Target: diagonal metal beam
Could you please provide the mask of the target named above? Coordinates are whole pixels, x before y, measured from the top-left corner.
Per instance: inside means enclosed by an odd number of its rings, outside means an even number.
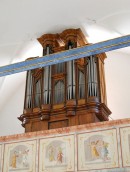
[[[0,77],[20,72],[26,71],[28,70],[46,66],[59,63],[84,57],[97,54],[114,50],[130,46],[130,35],[126,35],[128,36],[125,36],[109,40],[101,42],[94,44],[81,47],[73,49],[58,53],[53,54],[38,58],[21,62],[1,67],[0,68]]]

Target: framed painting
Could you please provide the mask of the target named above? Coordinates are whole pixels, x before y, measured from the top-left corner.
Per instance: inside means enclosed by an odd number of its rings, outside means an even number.
[[[4,164],[3,171],[6,172],[33,172],[37,171],[35,169],[36,147],[36,140],[32,140],[30,141],[26,141],[11,143],[7,143],[5,144],[4,155]]]
[[[74,168],[74,146],[75,148],[74,139],[74,135],[70,135],[68,136],[64,136],[51,138],[41,139],[40,141],[39,158],[39,172],[70,172],[75,171]]]
[[[119,167],[118,160],[118,153],[117,142],[117,138],[116,129],[111,129],[113,130],[106,130],[94,132],[78,134],[78,170],[81,171],[85,171],[102,169],[115,168]]]
[[[127,167],[130,166],[130,127],[123,127],[125,128],[120,128],[120,133],[121,141],[121,145],[122,159],[122,163],[123,167]]]

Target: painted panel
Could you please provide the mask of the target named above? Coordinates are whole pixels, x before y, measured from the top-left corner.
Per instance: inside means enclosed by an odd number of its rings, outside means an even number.
[[[121,140],[121,145],[122,155],[123,167],[125,167],[130,166],[130,127],[126,127],[124,128],[120,128]]]
[[[39,172],[67,172],[74,171],[74,135],[69,135],[71,136],[64,136],[52,138],[41,139],[40,142],[39,160]]]
[[[102,169],[115,168],[119,166],[118,161],[118,155],[117,140],[116,129],[111,129],[113,130],[106,130],[88,133],[86,133],[78,134],[78,169],[79,171],[94,170]]]
[[[5,144],[4,159],[4,166],[3,171],[6,172],[20,172],[18,171],[27,172],[34,172],[36,171],[35,168],[36,149],[36,140],[32,140],[34,141],[17,142],[13,143],[9,143]]]
[[[0,172],[2,171],[2,145],[0,145]]]

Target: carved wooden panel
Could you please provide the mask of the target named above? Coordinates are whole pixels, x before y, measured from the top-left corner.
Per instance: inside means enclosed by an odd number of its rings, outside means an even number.
[[[62,121],[57,121],[49,122],[48,130],[49,129],[53,129],[65,127],[68,127],[68,120],[60,120]]]

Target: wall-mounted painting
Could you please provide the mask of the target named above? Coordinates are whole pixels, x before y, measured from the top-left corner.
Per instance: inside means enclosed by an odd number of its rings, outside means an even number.
[[[34,141],[30,141],[10,143],[5,144],[4,159],[4,166],[3,171],[6,172],[34,172],[36,171],[35,168],[36,149],[36,140],[32,140]]]
[[[120,128],[121,140],[121,145],[122,155],[123,167],[125,167],[130,166],[130,127],[126,127],[124,128]]]
[[[113,130],[106,130],[88,133],[86,133],[78,134],[78,170],[85,171],[102,169],[115,168],[119,166],[118,163],[118,153],[117,142],[116,129],[111,129]]]
[[[0,172],[3,170],[1,169],[2,167],[2,145],[0,143]]]
[[[42,139],[40,141],[39,160],[39,172],[67,172],[74,171],[74,135],[68,135],[70,136],[65,136],[52,138]]]

